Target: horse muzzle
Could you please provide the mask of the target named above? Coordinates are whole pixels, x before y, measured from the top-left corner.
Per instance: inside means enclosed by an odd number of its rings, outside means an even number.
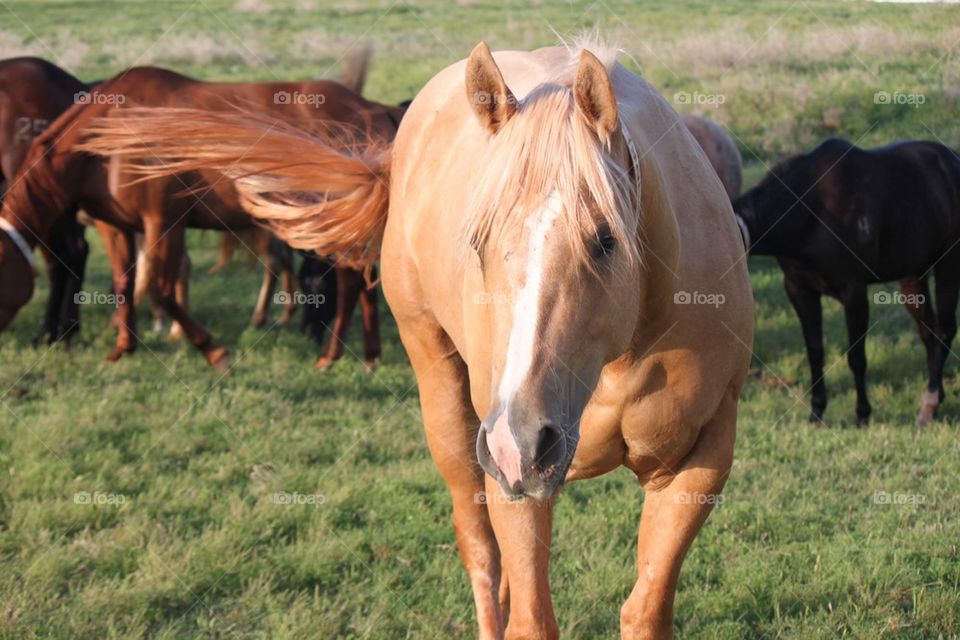
[[[478,461],[485,472],[498,481],[505,495],[510,498],[530,497],[537,500],[547,500],[562,486],[567,471],[572,461],[578,440],[575,429],[564,429],[557,424],[547,420],[538,420],[534,424],[511,428],[505,410],[491,420],[484,421],[478,434],[477,447]]]

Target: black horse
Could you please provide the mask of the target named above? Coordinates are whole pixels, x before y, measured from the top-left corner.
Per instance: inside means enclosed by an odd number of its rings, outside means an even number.
[[[844,305],[849,342],[848,361],[856,382],[858,425],[867,424],[871,410],[866,391],[865,336],[868,326],[867,284],[900,280],[903,296],[892,297],[880,291],[876,296],[878,303],[901,298],[916,323],[926,351],[929,378],[917,419],[922,425],[932,419],[944,397],[942,380],[945,361],[957,329],[955,312],[960,281],[960,159],[953,149],[931,142],[902,142],[875,149],[861,149],[844,140],[829,139],[809,153],[796,156],[775,167],[759,185],[735,200],[733,207],[745,228],[750,254],[776,256],[783,271],[786,292],[801,321],[812,376],[811,421],[821,421],[827,402],[823,363],[821,295],[833,296]],[[929,296],[929,274],[935,274],[936,311]]]

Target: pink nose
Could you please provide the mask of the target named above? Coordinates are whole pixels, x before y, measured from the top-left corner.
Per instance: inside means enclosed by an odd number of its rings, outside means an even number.
[[[516,441],[509,427],[507,413],[505,410],[497,419],[492,430],[487,435],[487,445],[494,462],[503,474],[508,484],[514,487],[521,479],[522,475],[521,454]]]

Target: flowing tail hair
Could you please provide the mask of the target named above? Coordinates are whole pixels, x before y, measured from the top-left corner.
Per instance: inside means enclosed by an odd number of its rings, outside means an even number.
[[[316,132],[267,115],[244,110],[208,111],[198,109],[133,107],[113,111],[111,115],[93,120],[86,128],[87,136],[78,149],[92,154],[129,160],[129,168],[144,180],[195,171],[217,171],[233,182],[242,206],[254,219],[295,248],[313,250],[319,255],[333,257],[340,265],[363,269],[372,265],[378,257],[389,204],[390,143],[370,139],[354,128],[328,121]]]

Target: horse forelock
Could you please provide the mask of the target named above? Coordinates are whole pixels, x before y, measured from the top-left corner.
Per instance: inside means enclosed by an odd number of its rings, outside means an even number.
[[[618,158],[612,154],[613,140],[601,140],[577,112],[571,88],[555,83],[545,83],[536,87],[519,103],[517,112],[489,142],[483,166],[473,187],[464,226],[465,244],[482,254],[486,246],[512,234],[551,197],[558,202],[561,210],[557,217],[556,232],[565,234],[572,256],[589,266],[591,262],[587,239],[595,236],[601,228],[607,228],[620,246],[627,248],[631,263],[640,259],[638,203],[635,181],[631,174],[630,157]]]

